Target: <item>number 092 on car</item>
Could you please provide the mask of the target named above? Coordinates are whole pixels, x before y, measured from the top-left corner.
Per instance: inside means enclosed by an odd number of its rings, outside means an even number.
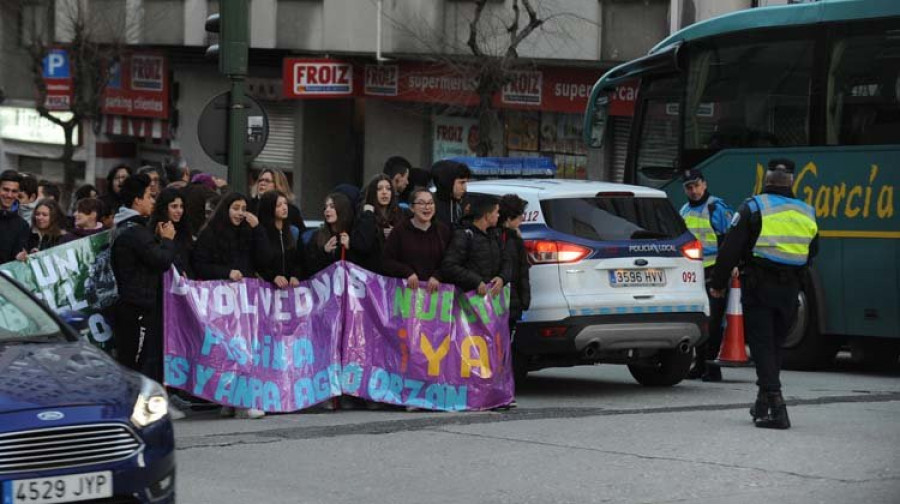
[[[609,270],[609,282],[612,287],[653,286],[662,286],[666,285],[665,271],[661,269],[616,269],[614,270]]]
[[[0,499],[0,504],[51,504],[75,502],[108,498],[113,496],[113,482],[111,470],[92,473],[67,475],[51,477],[9,481],[2,482],[3,493]]]

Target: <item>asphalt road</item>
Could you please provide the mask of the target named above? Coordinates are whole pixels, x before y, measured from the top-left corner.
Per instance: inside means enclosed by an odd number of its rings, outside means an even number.
[[[665,390],[637,386],[623,365],[547,370],[535,374],[517,392],[518,408],[507,412],[445,413],[349,410],[270,416],[262,420],[219,419],[214,412],[196,412],[176,424],[179,502],[192,503],[483,503],[821,503],[898,504],[900,492],[900,373],[863,373],[847,364],[832,372],[785,372],[783,377],[793,428],[784,432],[753,428],[747,408],[755,397],[753,369],[726,370],[723,383],[686,382]]]

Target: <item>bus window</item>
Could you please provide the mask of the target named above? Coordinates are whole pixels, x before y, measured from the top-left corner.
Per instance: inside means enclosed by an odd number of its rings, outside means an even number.
[[[659,187],[676,176],[680,129],[679,109],[684,85],[679,77],[668,77],[644,83],[641,90],[642,114],[637,149],[637,184],[646,186]]]
[[[713,42],[697,46],[692,52],[689,65],[686,102],[689,113],[685,121],[685,143],[686,157],[696,157],[701,153],[691,151],[715,151],[727,148],[774,147],[804,146],[809,144],[808,124],[810,84],[813,61],[813,42],[804,40],[781,40],[783,41],[720,45]]]
[[[900,143],[900,30],[894,29],[875,34],[847,37],[835,40],[831,46],[827,90],[827,140],[829,145],[863,145]]]

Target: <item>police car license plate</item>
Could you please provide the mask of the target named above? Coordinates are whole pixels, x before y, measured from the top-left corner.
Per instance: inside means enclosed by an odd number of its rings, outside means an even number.
[[[609,270],[609,282],[612,287],[627,287],[650,286],[662,286],[666,285],[665,271],[661,269],[619,269],[615,270]]]
[[[75,502],[108,498],[113,496],[112,471],[102,471],[100,472],[88,473],[8,481],[2,483],[3,489],[3,497],[0,502],[14,504],[50,504]]]

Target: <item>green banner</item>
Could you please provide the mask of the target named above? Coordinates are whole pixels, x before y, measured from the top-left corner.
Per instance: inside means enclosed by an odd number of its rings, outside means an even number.
[[[111,272],[110,255],[110,233],[106,231],[92,236],[79,239],[29,256],[26,262],[14,261],[0,265],[0,271],[22,284],[54,311],[73,322],[73,326],[90,342],[107,351],[111,351],[113,343],[111,326],[105,314],[116,298],[115,279]]]

